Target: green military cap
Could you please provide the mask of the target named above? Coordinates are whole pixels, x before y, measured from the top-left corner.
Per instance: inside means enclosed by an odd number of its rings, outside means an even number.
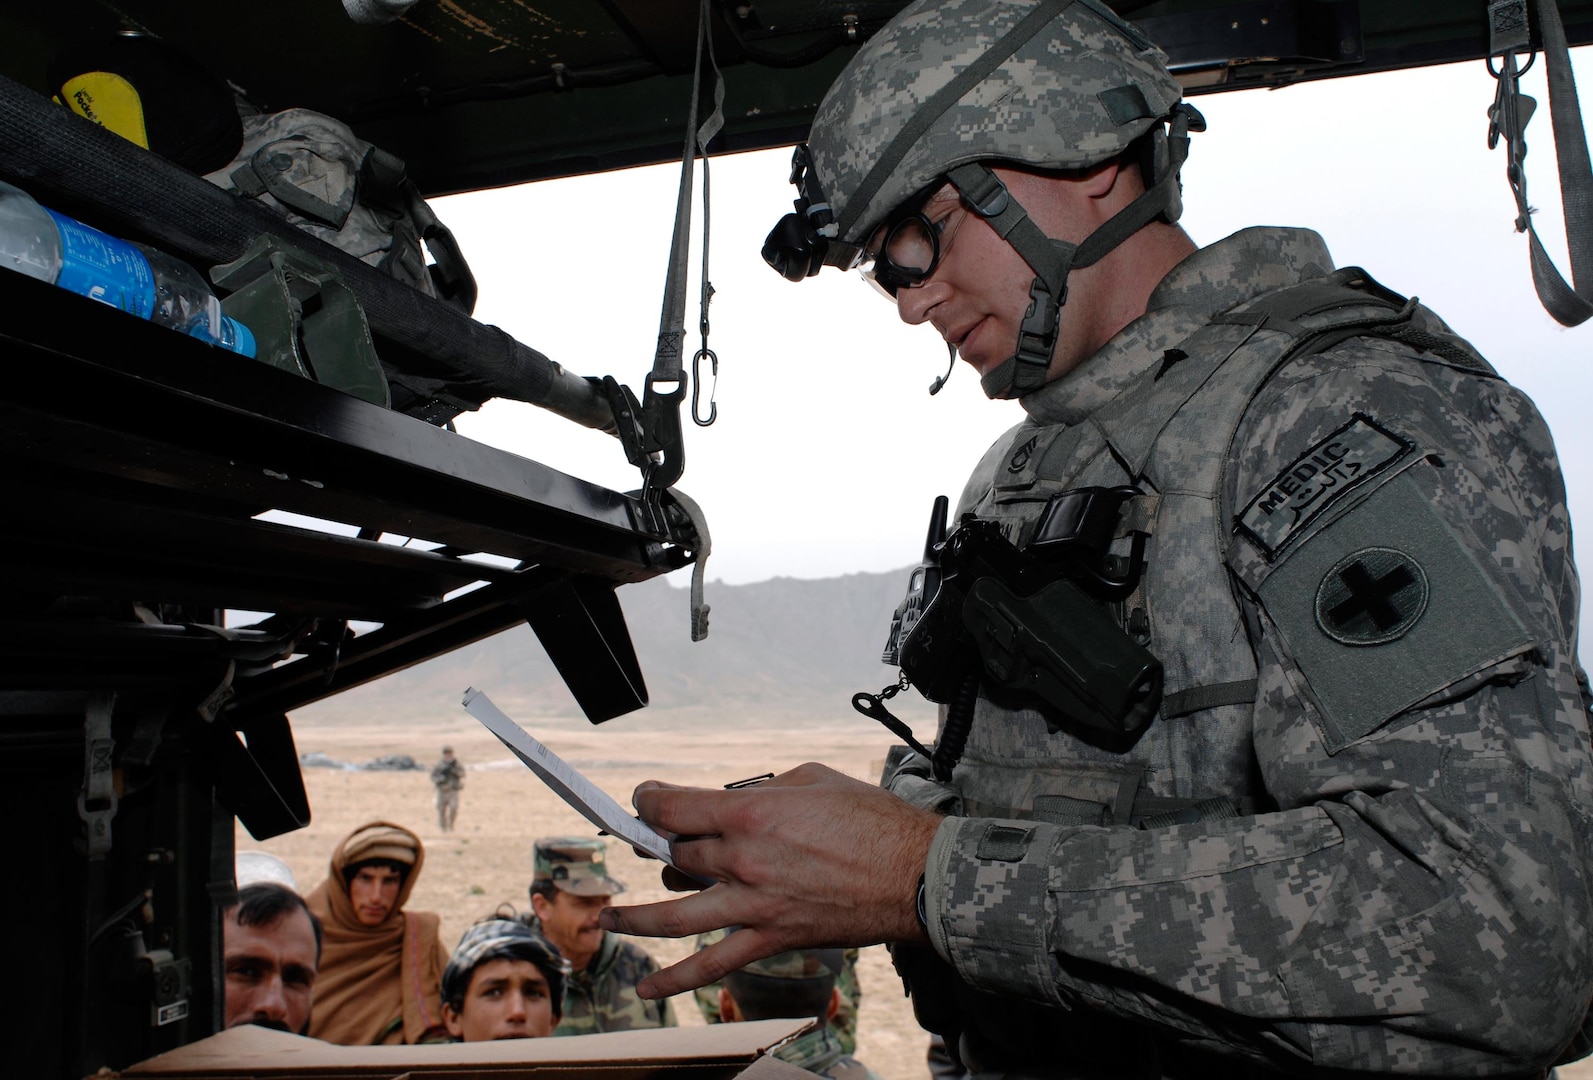
[[[740,970],[746,974],[785,980],[803,980],[839,976],[844,963],[844,950],[837,948],[826,948],[789,951],[749,963]]]
[[[606,845],[602,840],[564,837],[537,839],[533,846],[533,883],[551,881],[560,890],[583,896],[613,895],[625,891],[625,886],[608,874],[606,863]]]

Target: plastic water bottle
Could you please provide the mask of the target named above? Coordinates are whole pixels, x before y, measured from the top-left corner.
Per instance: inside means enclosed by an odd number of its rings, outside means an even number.
[[[58,286],[251,358],[257,349],[252,332],[245,325],[221,313],[220,303],[198,270],[158,250],[118,239],[43,207],[19,189],[0,180],[0,266]]]

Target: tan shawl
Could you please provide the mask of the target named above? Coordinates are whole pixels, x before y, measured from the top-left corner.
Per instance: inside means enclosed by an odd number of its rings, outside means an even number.
[[[386,822],[372,822],[352,832],[331,857],[329,876],[307,898],[308,905],[323,922],[324,946],[315,991],[309,1035],[335,1044],[416,1043],[443,1033],[439,983],[450,954],[439,940],[440,917],[435,913],[403,911],[424,863],[424,848],[414,832]],[[342,872],[350,864],[372,858],[402,858],[412,850],[412,866],[401,887],[393,914],[376,927],[362,926],[355,915]]]

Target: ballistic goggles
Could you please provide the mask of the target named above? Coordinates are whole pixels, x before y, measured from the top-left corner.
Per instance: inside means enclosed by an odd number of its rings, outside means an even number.
[[[864,251],[859,268],[866,280],[893,301],[899,289],[916,287],[933,275],[955,237],[956,230],[966,215],[967,208],[958,196],[949,200],[950,208],[936,219],[929,213],[931,201],[948,188],[947,181],[940,179],[927,187],[886,218],[876,230]]]
[[[928,213],[930,201],[947,186],[947,178],[937,178],[890,214],[874,231],[866,247],[837,241],[833,216],[814,175],[808,148],[801,144],[794,152],[791,181],[799,190],[794,213],[785,215],[767,237],[761,252],[766,262],[789,280],[798,281],[817,274],[824,265],[860,270],[868,282],[893,301],[901,288],[918,286],[933,274],[952,240],[967,207],[958,205],[937,220]]]

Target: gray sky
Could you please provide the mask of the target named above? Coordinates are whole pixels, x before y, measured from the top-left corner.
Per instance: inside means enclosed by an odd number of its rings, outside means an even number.
[[[719,422],[706,430],[687,424],[686,471],[679,485],[705,508],[714,541],[708,577],[738,583],[784,576],[811,578],[903,567],[918,560],[932,497],[956,494],[986,445],[1022,415],[1015,404],[987,402],[965,364],[935,399],[926,387],[946,366],[946,350],[931,327],[904,327],[889,305],[855,275],[830,270],[797,285],[764,267],[757,251],[770,226],[789,208],[788,149],[716,159],[712,165],[712,347],[720,357]],[[1323,233],[1339,265],[1359,265],[1396,292],[1418,295],[1537,401],[1555,433],[1578,521],[1593,521],[1593,324],[1564,331],[1542,311],[1531,288],[1526,237],[1515,234],[1503,152],[1484,143],[1495,83],[1480,63],[1195,98],[1211,129],[1194,137],[1185,176],[1185,229],[1202,244],[1249,225],[1306,226]],[[454,230],[482,285],[477,319],[498,325],[580,375],[613,375],[640,392],[652,363],[679,165],[547,182],[435,200],[437,214]],[[461,433],[625,491],[640,483],[614,440],[520,403],[495,402],[459,421]],[[1568,275],[1542,60],[1524,82],[1542,106],[1528,130],[1528,172],[1539,232]],[[1573,54],[1582,86],[1593,86],[1593,49]],[[695,286],[686,319],[689,348],[697,348]]]

